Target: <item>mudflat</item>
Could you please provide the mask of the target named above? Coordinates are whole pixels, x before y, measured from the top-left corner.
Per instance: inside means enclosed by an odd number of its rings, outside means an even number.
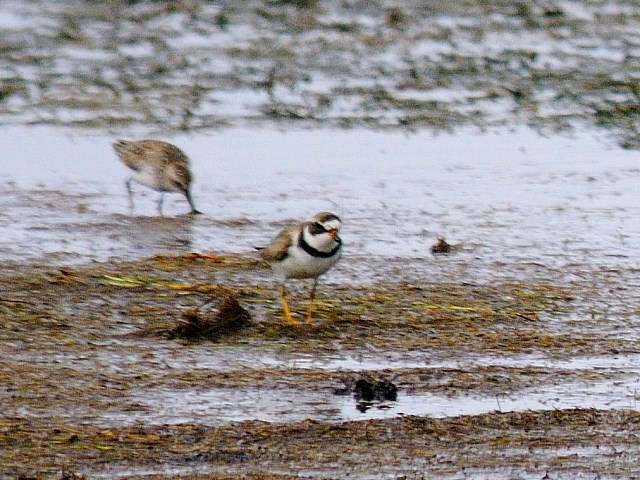
[[[635,411],[635,399],[609,387],[637,382],[633,369],[619,368],[637,355],[637,326],[625,320],[607,322],[596,311],[589,317],[583,299],[599,297],[609,274],[556,286],[553,281],[509,282],[484,285],[396,281],[392,278],[369,286],[324,285],[320,290],[317,317],[311,325],[293,326],[284,321],[269,268],[251,256],[210,255],[157,256],[139,261],[103,263],[74,268],[9,265],[2,271],[2,419],[0,459],[4,478],[256,478],[417,478],[473,476],[500,478],[539,475],[605,474],[612,478],[625,478],[636,465],[640,414]],[[356,387],[358,381],[391,384],[398,390],[396,396],[362,398]],[[305,313],[306,290],[298,284],[291,299],[301,316]],[[453,416],[437,406],[443,400],[457,405],[461,414]],[[227,329],[197,328],[194,321],[207,326],[226,321]]]

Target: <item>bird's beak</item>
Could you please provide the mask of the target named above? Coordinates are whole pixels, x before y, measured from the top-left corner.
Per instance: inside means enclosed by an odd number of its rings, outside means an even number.
[[[328,232],[329,235],[332,240],[335,240],[336,235],[337,237],[337,231],[335,230],[331,230],[333,231]]]

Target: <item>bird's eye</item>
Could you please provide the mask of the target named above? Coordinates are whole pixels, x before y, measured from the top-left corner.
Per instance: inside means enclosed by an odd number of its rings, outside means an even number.
[[[314,235],[322,234],[323,233],[327,233],[328,231],[322,224],[318,223],[313,223],[310,228],[310,232]]]

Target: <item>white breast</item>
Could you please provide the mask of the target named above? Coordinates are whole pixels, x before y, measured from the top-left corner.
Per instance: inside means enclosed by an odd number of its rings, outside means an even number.
[[[300,248],[295,245],[289,248],[288,255],[284,260],[273,265],[274,271],[285,278],[292,278],[301,279],[318,277],[327,271],[338,262],[342,253],[342,247],[333,257],[325,258],[313,257]]]
[[[180,190],[172,180],[171,175],[172,172],[168,170],[162,171],[152,165],[144,165],[140,170],[132,172],[131,177],[137,182],[154,190],[162,192],[172,192],[170,191],[180,192]]]

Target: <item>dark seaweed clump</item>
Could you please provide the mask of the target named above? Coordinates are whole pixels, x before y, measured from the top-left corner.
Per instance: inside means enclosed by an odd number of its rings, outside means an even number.
[[[203,314],[196,310],[190,310],[184,313],[180,323],[169,332],[169,338],[174,339],[183,339],[191,341],[205,339],[216,341],[222,338],[236,333],[250,325],[251,321],[251,316],[248,311],[241,306],[235,298],[231,296],[227,296],[223,301],[217,313],[211,317]]]

